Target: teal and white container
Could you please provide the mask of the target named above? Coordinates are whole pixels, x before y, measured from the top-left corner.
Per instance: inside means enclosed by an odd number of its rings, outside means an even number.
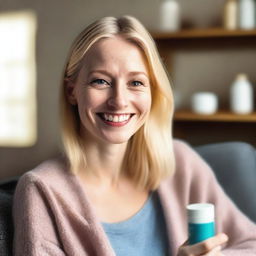
[[[203,203],[200,203],[196,204],[191,204],[187,206],[188,227],[189,237],[189,243],[190,245],[198,243],[203,241],[215,235],[215,213],[214,206],[213,204]]]

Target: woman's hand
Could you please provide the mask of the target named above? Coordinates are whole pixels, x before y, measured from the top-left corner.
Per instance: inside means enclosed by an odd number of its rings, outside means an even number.
[[[227,234],[221,233],[215,236],[204,241],[193,245],[188,245],[187,242],[180,247],[177,256],[195,256],[199,255],[210,256],[224,256],[221,252],[221,246],[225,244],[228,240]]]

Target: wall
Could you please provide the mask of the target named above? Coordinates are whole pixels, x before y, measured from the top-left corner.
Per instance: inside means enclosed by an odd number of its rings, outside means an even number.
[[[42,161],[57,154],[60,149],[60,142],[58,104],[58,97],[59,83],[63,67],[68,50],[74,37],[87,25],[91,22],[100,17],[109,15],[118,16],[124,14],[130,14],[140,19],[148,28],[152,29],[157,23],[158,16],[157,12],[160,1],[152,0],[91,0],[18,0],[6,1],[0,0],[0,12],[12,11],[30,9],[36,12],[38,19],[37,44],[36,54],[37,70],[37,90],[38,112],[38,141],[32,148],[0,148],[0,179],[18,175],[32,168]],[[188,26],[208,27],[220,23],[221,10],[223,5],[223,0],[180,0],[184,24]],[[178,83],[186,84],[186,79],[181,81],[177,80]]]

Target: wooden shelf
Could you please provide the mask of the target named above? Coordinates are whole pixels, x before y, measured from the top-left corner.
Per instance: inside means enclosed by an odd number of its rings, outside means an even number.
[[[221,37],[219,38],[236,37],[256,37],[256,29],[248,30],[239,30],[241,29],[233,30],[228,30],[221,28],[212,28],[208,29],[190,29],[182,30],[175,32],[152,32],[151,34],[155,40],[176,39],[200,38],[214,38]]]
[[[256,112],[254,112],[250,114],[236,114],[232,113],[229,111],[220,111],[214,114],[210,115],[200,114],[194,113],[189,110],[179,110],[181,111],[176,111],[174,115],[174,120],[177,121],[193,121],[214,122],[256,122]]]

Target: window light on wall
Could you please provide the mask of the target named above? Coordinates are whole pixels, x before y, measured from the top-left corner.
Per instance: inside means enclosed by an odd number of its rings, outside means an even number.
[[[36,25],[36,17],[33,12],[27,11],[25,12],[17,12],[0,14],[0,146],[15,147],[21,147],[32,146],[36,141],[37,134],[36,115],[36,80],[35,57]]]

